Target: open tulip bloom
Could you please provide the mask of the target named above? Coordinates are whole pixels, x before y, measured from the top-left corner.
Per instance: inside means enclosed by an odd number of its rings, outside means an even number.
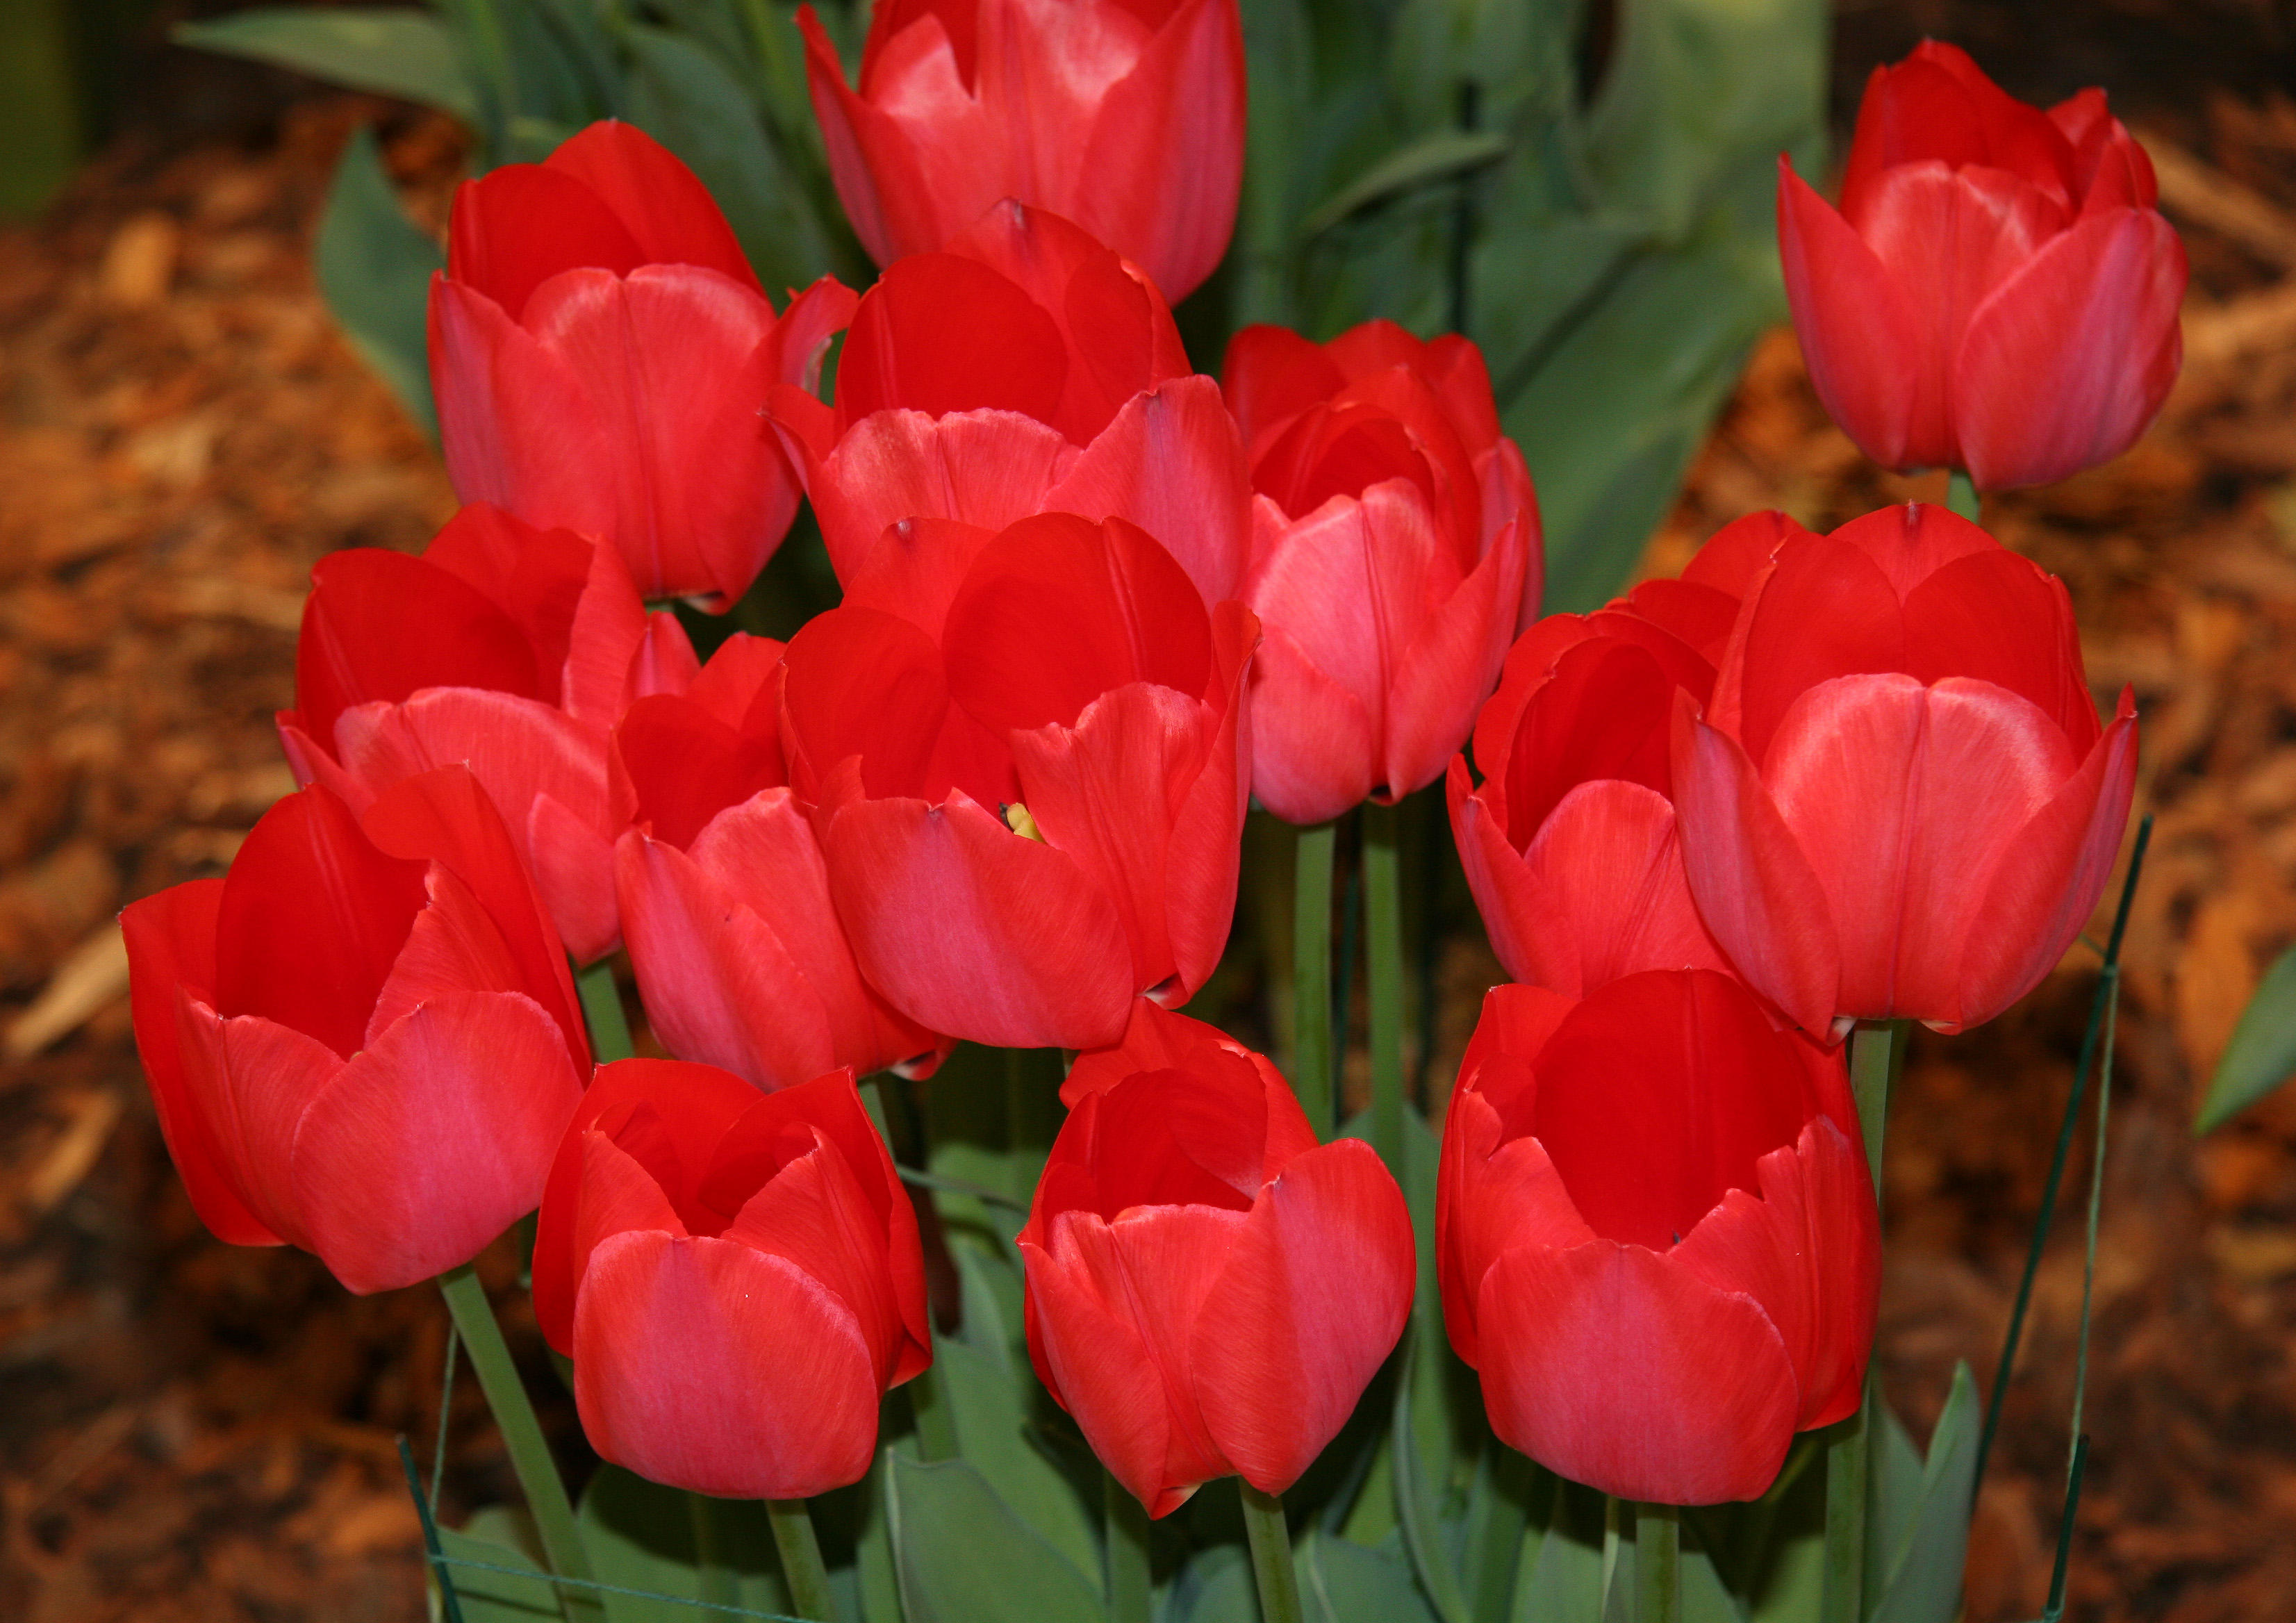
[[[1874,1325],[1879,1272],[1879,1218],[1841,1057],[1773,1024],[1757,998],[1726,974],[1691,971],[1644,972],[1613,981],[1580,1002],[1535,987],[1501,986],[1488,994],[1446,1119],[1438,1196],[1438,1259],[1451,1345],[1476,1370],[1497,1437],[1565,1476],[1620,1497],[1682,1505],[1753,1499],[1770,1488],[1795,1432],[1840,1421],[1857,1409]]]
[[[802,1498],[860,1480],[873,1455],[881,1396],[932,1362],[916,1216],[847,1070],[767,1094],[712,1066],[636,1059],[603,1067],[556,1151],[537,1232],[533,1280],[536,1314],[551,1345],[574,1359],[576,1398],[585,1429],[599,1455],[658,1481],[721,1497]]]
[[[1018,1242],[1026,1266],[1028,1345],[1037,1373],[1117,1480],[1158,1518],[1177,1509],[1203,1481],[1234,1473],[1268,1495],[1286,1491],[1336,1434],[1401,1332],[1409,1312],[1414,1262],[1409,1217],[1398,1184],[1368,1144],[1350,1138],[1320,1145],[1284,1080],[1265,1059],[1185,1017],[1147,1015],[1115,1053],[1079,1060],[1085,1089],[1057,1137]]]
[[[361,816],[318,785],[283,799],[257,824],[223,880],[192,881],[132,905],[123,914],[136,1038],[168,1147],[200,1217],[217,1236],[234,1244],[292,1244],[316,1253],[349,1290],[364,1293],[408,1285],[463,1264],[539,1201],[550,1159],[589,1075],[589,1053],[567,964],[512,842],[471,774],[454,766],[410,777],[379,794]]]

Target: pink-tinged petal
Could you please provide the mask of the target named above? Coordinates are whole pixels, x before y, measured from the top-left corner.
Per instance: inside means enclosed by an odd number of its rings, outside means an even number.
[[[1526,563],[1524,529],[1517,523],[1502,530],[1489,552],[1400,651],[1390,680],[1382,783],[1390,801],[1426,785],[1440,775],[1444,763],[1466,742],[1478,709],[1497,680],[1522,602]]]
[[[1130,1313],[1104,1298],[1094,1264],[1109,1250],[1102,1218],[1086,1214],[1068,1219],[1057,1255],[1028,1237],[1019,1242],[1027,1280],[1027,1314],[1031,1353],[1039,1378],[1062,1408],[1078,1419],[1096,1455],[1122,1485],[1154,1515],[1168,1514],[1189,1496],[1168,1488],[1164,1477],[1173,1425],[1154,1357]],[[1080,1227],[1095,1230],[1087,1242],[1077,1240]]]
[[[2013,556],[1978,524],[1936,503],[1908,502],[1885,506],[1846,522],[1824,539],[1853,545],[1883,575],[1895,596],[1911,613],[1917,591],[1949,565],[1969,558]],[[1838,561],[1824,567],[1841,568]],[[1827,554],[1816,554],[1822,564]]]
[[[1271,630],[1290,639],[1301,659],[1357,701],[1375,739],[1384,735],[1390,651],[1384,642],[1386,619],[1373,586],[1374,539],[1361,500],[1342,496],[1295,521],[1264,497],[1255,501],[1255,563],[1242,589],[1242,598]],[[1393,540],[1432,546],[1423,522]]]
[[[1502,962],[1513,978],[1578,997],[1615,979],[1648,970],[1729,967],[1699,918],[1684,871],[1674,809],[1663,797],[1641,784],[1600,779],[1574,788],[1546,819],[1526,851],[1515,854],[1478,799],[1454,788],[1453,815],[1467,875]],[[1464,782],[1463,759],[1453,770]]]
[[[1930,361],[1923,323],[1898,281],[1842,217],[1795,173],[1782,156],[1777,205],[1780,250],[1789,302],[1813,386],[1828,413],[1872,458],[1888,467],[1903,468],[1941,461],[1948,445],[1942,382]]]
[[[575,610],[562,680],[562,706],[569,715],[594,727],[611,727],[628,701],[633,666],[651,638],[668,643],[668,648],[654,652],[653,664],[675,661],[677,646],[683,643],[684,665],[693,661],[692,647],[673,616],[650,616],[619,550],[611,545],[593,545],[587,578]]]
[[[185,989],[176,996],[185,1091],[192,1110],[211,1125],[217,1146],[227,1159],[229,1181],[251,1216],[281,1241],[315,1250],[291,1158],[305,1112],[345,1062],[325,1045],[299,1031],[256,1016],[224,1018]]]
[[[1348,1420],[1363,1391],[1400,1335],[1411,1310],[1415,1259],[1410,1218],[1400,1191],[1374,1151],[1360,1140],[1341,1140],[1299,1156],[1262,1192],[1199,1312],[1189,1353],[1198,1406],[1219,1451],[1241,1475],[1265,1492],[1281,1494],[1293,1484]]]
[[[1134,999],[1128,1023],[1119,1044],[1080,1053],[1070,1067],[1060,1090],[1062,1104],[1073,1111],[1086,1095],[1105,1093],[1137,1072],[1185,1069],[1192,1052],[1207,1045],[1233,1053],[1248,1055],[1250,1051],[1216,1027],[1169,1010],[1144,996]]]
[[[1057,430],[1020,413],[986,410],[962,412],[936,419],[922,412],[904,409],[876,413],[853,424],[808,477],[808,486],[831,558],[841,579],[857,567],[889,526],[914,517],[948,518],[995,531],[1045,509],[1045,497],[1078,453]]]
[[[1948,1029],[1961,1029],[1988,1021],[2038,984],[2081,930],[2102,895],[2128,818],[2133,795],[2138,731],[2131,695],[2124,690],[2114,720],[2048,802],[2003,844],[1989,874],[1972,887],[1982,896],[1961,949],[1956,1012],[1948,1017]]]
[[[467,1261],[510,1225],[539,1204],[554,1152],[580,1098],[583,1083],[554,1021],[534,1000],[516,993],[448,992],[417,1007],[345,1065],[311,1102],[295,1136],[291,1168],[311,1246],[348,1289],[361,1294],[412,1284]]]
[[[888,222],[889,201],[929,198],[899,128],[851,91],[846,81],[842,64],[811,4],[800,7],[796,19],[804,39],[808,91],[836,190],[855,233],[873,261],[882,266],[905,253],[939,247],[942,234],[915,242],[896,239]],[[881,191],[875,176],[885,173],[890,184]]]
[[[573,1292],[578,1290],[595,1248],[619,1234],[633,1231],[657,1231],[681,1238],[690,1233],[672,1195],[644,1163],[617,1142],[614,1134],[634,1138],[643,1130],[637,1117],[646,1114],[645,1128],[668,1133],[671,1124],[650,1099],[599,1113],[586,1101],[563,1138],[550,1179],[554,1193],[560,1182],[560,1166],[570,1159],[578,1176],[569,1187],[575,1208],[568,1217],[570,1265],[564,1334],[572,1336]],[[712,1100],[737,1112],[748,1101]],[[681,1167],[683,1185],[692,1184],[690,1170]],[[668,1153],[676,1157],[679,1147],[673,1138]]]
[[[578,180],[615,214],[648,262],[707,266],[756,289],[756,277],[731,227],[704,184],[683,161],[634,125],[610,119],[593,123],[557,146],[544,166]]]
[[[835,779],[823,800],[823,843],[837,910],[864,973],[898,1010],[927,1028],[992,1045],[1094,1047],[1119,1037],[1134,996],[1132,957],[1115,905],[1078,860],[1042,842],[1021,837],[960,792],[938,807],[907,798],[870,800],[839,794]]]
[[[1104,429],[1066,464],[1037,500],[1041,510],[1072,512],[1096,521],[1113,516],[1134,522],[1160,542],[1187,572],[1209,604],[1236,594],[1245,571],[1251,543],[1250,491],[1242,442],[1214,381],[1206,376],[1187,376],[1167,381],[1127,400]]]
[[[1974,313],[1951,364],[1952,411],[1962,459],[1980,489],[2052,483],[2116,456],[2136,440],[2165,398],[2182,359],[2178,314],[2187,278],[2186,256],[2174,231],[2157,212],[2130,208],[2090,215],[2044,246],[1997,287]]]
[[[582,964],[594,963],[620,946],[622,932],[612,883],[612,847],[593,823],[581,818],[551,793],[536,794],[526,819],[526,845],[536,884],[567,952]]]
[[[1448,1333],[1455,1350],[1472,1368],[1481,1365],[1481,1282],[1495,1262],[1511,1250],[1525,1246],[1560,1251],[1585,1244],[1597,1238],[1571,1200],[1543,1145],[1534,1137],[1513,1137],[1502,1143],[1503,1123],[1492,1102],[1472,1086],[1458,1095],[1452,1107],[1458,1124],[1455,1131],[1447,1117],[1438,1219],[1438,1272]]]
[[[802,1498],[849,1484],[865,1473],[873,1453],[879,1396],[869,1356],[849,1307],[793,1265],[731,1241],[633,1231],[605,1241],[594,1251],[580,1287],[574,1334],[577,1401],[586,1431],[600,1455],[658,1482],[726,1498]]]
[[[433,997],[455,992],[524,992],[523,968],[472,889],[448,869],[435,862],[425,877],[429,902],[418,915],[382,988],[367,1027],[365,1045],[371,1045],[391,1025]]]
[[[1316,666],[1281,627],[1269,627],[1254,660],[1250,688],[1253,793],[1278,818],[1302,826],[1328,821],[1363,801],[1373,790],[1378,747],[1370,714],[1362,701]]]
[[[1507,1252],[1492,1266],[1480,1286],[1483,1389],[1493,1428],[1503,1440],[1562,1475],[1621,1498],[1692,1505],[1756,1499],[1771,1485],[1792,1439],[1800,1404],[1794,1373],[1776,1329],[1751,1296],[1719,1291],[1645,1248],[1599,1241],[1559,1252],[1529,1246]]]
[[[1668,1260],[1725,1294],[1743,1293],[1758,1302],[1781,1337],[1800,1391],[1795,1430],[1829,1424],[1854,1412],[1860,1400],[1878,1300],[1881,1243],[1876,1204],[1864,1152],[1830,1121],[1821,1117],[1806,1126],[1798,1141],[1760,1159],[1759,1196],[1734,1189],[1687,1234]]]
[[[1820,1035],[1830,1030],[1842,981],[1841,947],[1826,892],[1759,776],[1735,740],[1701,721],[1685,695],[1678,701],[1674,731],[1672,767],[1678,831],[1686,880],[1708,931],[1747,981],[1807,1031]]]

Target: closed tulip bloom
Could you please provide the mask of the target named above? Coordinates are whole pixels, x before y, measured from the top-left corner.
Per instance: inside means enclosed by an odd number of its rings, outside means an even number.
[[[123,913],[135,1034],[164,1135],[195,1208],[213,1234],[234,1244],[291,1244],[316,1253],[348,1288],[361,1294],[411,1284],[464,1263],[537,1202],[556,1143],[578,1104],[591,1063],[572,985],[554,933],[498,815],[469,772],[452,766],[398,782],[359,814],[317,785],[281,800],[256,824],[225,878],[184,883],[132,905]]]
[[[617,731],[614,762],[617,809],[627,826],[615,852],[618,894],[633,966],[653,1031],[672,1054],[727,1069],[763,1089],[783,1088],[845,1066],[863,1074],[890,1067],[915,1078],[931,1074],[949,1045],[898,1013],[864,982],[831,901],[826,867],[808,818],[788,786],[779,743],[776,678],[783,644],[738,633],[722,644],[684,694],[644,697],[632,705]]]
[[[1198,1023],[1168,1014],[1128,1036],[1060,1129],[1018,1242],[1026,1270],[1028,1342],[1037,1373],[1117,1480],[1158,1518],[1180,1506],[1203,1481],[1234,1473],[1271,1495],[1289,1489],[1341,1428],[1407,1322],[1415,1255],[1408,1211],[1392,1176],[1366,1143],[1346,1138],[1321,1147],[1287,1085],[1269,1062]]]
[[[1678,696],[1670,764],[1686,875],[1703,921],[1740,975],[1813,1034],[1857,1020],[1913,1018],[1950,1032],[1989,1020],[2038,983],[2081,931],[2106,881],[2132,802],[2137,732],[2131,695],[2124,689],[2112,723],[2102,725],[2087,683],[2070,603],[2062,583],[1947,509],[1915,504],[1870,513],[1826,536],[1789,535],[1747,595],[1705,710]]]
[[[453,763],[467,765],[496,803],[541,890],[568,951],[585,963],[612,951],[620,938],[613,890],[612,843],[623,824],[609,804],[608,757],[612,726],[636,697],[684,687],[697,668],[691,645],[672,614],[647,614],[616,551],[562,530],[538,530],[493,507],[477,504],[460,512],[418,559],[382,548],[344,549],[316,563],[296,652],[296,709],[278,716],[282,742],[299,783],[321,782],[357,809],[395,781]]]
[[[791,386],[775,389],[768,410],[801,471],[838,578],[849,585],[890,527],[911,519],[948,519],[996,531],[1040,512],[1123,518],[1148,530],[1170,550],[1209,602],[1234,596],[1250,541],[1249,493],[1237,431],[1213,380],[1193,374],[1165,299],[1140,270],[1059,216],[1014,204],[996,208],[938,250],[896,261],[862,299],[838,361],[833,406]]]
[[[1446,1119],[1438,1189],[1438,1260],[1446,1320],[1454,1348],[1478,1373],[1492,1426],[1501,1439],[1564,1476],[1619,1497],[1682,1505],[1755,1499],[1771,1486],[1794,1435],[1855,1412],[1874,1328],[1880,1246],[1874,1197],[1841,1058],[1789,1030],[1777,1030],[1744,986],[1720,972],[1649,971],[1612,981],[1580,1003],[1536,987],[1502,986],[1488,993]]]
[[[854,305],[851,291],[824,277],[776,316],[717,204],[685,164],[633,127],[608,120],[577,134],[542,164],[505,165],[458,189],[451,216],[447,269],[432,281],[429,328],[432,380],[448,472],[463,500],[492,502],[537,525],[567,528],[614,544],[646,597],[686,596],[722,610],[743,594],[783,538],[795,512],[799,484],[758,410],[775,384],[806,384]]]
[[[1511,979],[1578,997],[1618,977],[1647,970],[1727,967],[1699,918],[1683,870],[1671,792],[1669,740],[1677,689],[1705,703],[1738,606],[1739,593],[1783,533],[1781,515],[1760,514],[1732,525],[1699,552],[1680,580],[1652,580],[1591,615],[1551,615],[1526,632],[1508,652],[1498,689],[1479,713],[1473,742],[1479,787],[1463,754],[1454,758],[1446,784],[1451,820],[1464,869],[1495,950]]]
[[[1206,607],[1170,555],[1132,525],[1050,513],[994,535],[955,525],[914,525],[896,533],[911,567],[857,582],[843,604],[793,637],[782,667],[782,740],[798,795],[813,807],[836,908],[865,976],[892,1005],[925,1029],[996,1045],[1095,1047],[1119,1040],[1139,993],[1177,1006],[1201,987],[1221,956],[1232,922],[1250,767],[1241,691],[1258,632],[1241,604]]]
[[[1251,683],[1256,795],[1276,816],[1302,825],[1327,821],[1368,797],[1388,804],[1432,781],[1465,740],[1517,629],[1535,613],[1544,570],[1536,504],[1519,451],[1501,435],[1488,375],[1477,347],[1455,334],[1424,343],[1392,324],[1374,320],[1321,347],[1276,326],[1246,327],[1230,342],[1224,384],[1245,440],[1254,492],[1251,564],[1240,595],[1262,619],[1266,639]]]
[[[2136,439],[2164,401],[2182,358],[2177,315],[2188,273],[2183,246],[2156,208],[2157,183],[2148,157],[2092,87],[2045,111],[2007,96],[1957,47],[1928,41],[1896,67],[1876,68],[1866,88],[1837,212],[1781,160],[1777,209],[1785,285],[1812,381],[1829,413],[1870,457],[1890,468],[1958,467],[1982,489],[2049,483],[2115,457]]]
[[[713,1066],[633,1059],[603,1067],[556,1152],[537,1228],[532,1284],[537,1317],[550,1345],[573,1359],[576,1403],[586,1434],[599,1455],[659,1483],[725,1498],[800,1499],[858,1481],[873,1460],[882,1395],[929,1366],[931,1354],[916,1215],[847,1070],[767,1094]]]
[[[838,192],[857,235],[880,266],[940,249],[993,205],[1008,198],[1065,216],[1146,270],[1174,303],[1212,275],[1229,242],[1242,181],[1246,112],[1244,44],[1235,0],[906,0],[873,11],[857,90],[849,87],[836,51],[809,5],[800,10],[810,90]]]

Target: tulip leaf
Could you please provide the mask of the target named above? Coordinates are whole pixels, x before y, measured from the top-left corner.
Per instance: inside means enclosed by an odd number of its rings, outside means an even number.
[[[1397,1556],[1368,1548],[1319,1530],[1300,1545],[1298,1563],[1305,1608],[1310,1623],[1437,1623],[1436,1615],[1428,1606],[1414,1580],[1411,1564]]]
[[[477,99],[451,32],[435,14],[415,7],[348,6],[324,10],[299,6],[250,9],[209,21],[180,22],[169,33],[175,44],[287,68],[328,82],[435,107],[468,122],[476,122]]]
[[[1051,1623],[1054,1619],[1098,1618],[1104,1608],[1100,1590],[1016,1514],[977,1468],[960,1459],[923,1465],[894,1452],[888,1456],[886,1500],[902,1604],[907,1623]]]
[[[439,248],[406,217],[384,170],[372,128],[362,127],[351,136],[340,160],[317,229],[314,253],[316,279],[328,306],[361,356],[383,380],[426,433],[436,438],[437,423],[430,387],[427,352],[427,306],[430,276],[445,265]]]
[[[1313,239],[1354,214],[1404,193],[1482,169],[1507,156],[1511,143],[1505,135],[1490,132],[1441,131],[1410,143],[1376,164],[1308,214],[1300,225],[1300,235]]]
[[[1562,1479],[1553,1478],[1551,1502],[1544,1508],[1543,1527],[1536,1526],[1527,1534],[1522,1559],[1519,1566],[1512,1617],[1513,1623],[1578,1623],[1601,1615],[1603,1594],[1604,1533],[1600,1496]]]
[[[1097,1574],[1101,1569],[1100,1547],[1086,1507],[1067,1476],[1030,1440],[1024,1406],[1027,1390],[999,1357],[965,1341],[939,1339],[935,1357],[954,1414],[961,1455],[976,1468],[1010,1510],[1082,1573]],[[1033,1373],[1022,1376],[1034,1386]]]
[[[1425,1343],[1406,1332],[1405,1365],[1397,1384],[1393,1439],[1390,1452],[1397,1511],[1404,1541],[1423,1591],[1441,1623],[1467,1623],[1468,1614],[1453,1553],[1441,1526],[1437,1490],[1427,1480],[1420,1429],[1414,1422],[1415,1364],[1428,1351]]]
[[[2210,1132],[2281,1086],[2296,1071],[2296,948],[2292,948],[2271,965],[2247,1005],[2218,1065],[2196,1122],[2196,1132]]]
[[[480,1512],[466,1529],[439,1529],[440,1551],[452,1563],[474,1562],[480,1565],[449,1564],[447,1569],[464,1623],[544,1623],[562,1617],[556,1587],[532,1555],[504,1536],[508,1529],[484,1521],[489,1512]],[[495,1567],[518,1569],[516,1573],[490,1570]]]
[[[1869,1545],[1869,1561],[1881,1557],[1889,1578],[1878,1606],[1870,1614],[1873,1623],[1951,1623],[1958,1612],[1973,1498],[1981,1406],[1968,1365],[1958,1363],[1946,1406],[1934,1430],[1923,1469],[1923,1492],[1916,1512],[1887,1545]]]
[[[1161,1613],[1165,1623],[1260,1623],[1260,1614],[1250,1562],[1241,1546],[1233,1543],[1220,1543],[1199,1550],[1177,1574],[1170,1586]]]
[[[761,1502],[707,1499],[648,1480],[619,1467],[604,1463],[594,1474],[582,1496],[578,1518],[598,1581],[688,1601],[707,1598],[699,1562],[696,1518],[705,1513],[715,1520],[711,1537],[734,1603],[755,1611],[789,1611],[766,1511]],[[669,1599],[652,1600],[617,1595],[611,1601],[614,1623],[693,1623],[697,1609]]]

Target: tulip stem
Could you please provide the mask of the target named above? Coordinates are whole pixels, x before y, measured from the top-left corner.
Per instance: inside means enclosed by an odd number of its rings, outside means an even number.
[[[1319,1139],[1330,1136],[1335,1124],[1333,1075],[1333,1004],[1332,975],[1332,888],[1337,828],[1335,822],[1297,830],[1294,922],[1292,1083],[1295,1093]]]
[[[1878,1206],[1881,1196],[1888,1104],[1903,1057],[1909,1021],[1859,1022],[1849,1039],[1850,1079]]]
[[[1242,1478],[1238,1479],[1260,1609],[1261,1623],[1303,1623],[1304,1612],[1284,1510],[1279,1496],[1264,1493]]]
[[[576,983],[594,1061],[602,1064],[633,1057],[634,1045],[611,960],[603,960],[577,971]]]
[[[1636,1623],[1674,1623],[1680,1611],[1679,1544],[1680,1511],[1673,1505],[1643,1503],[1636,1507]]]
[[[715,1498],[689,1489],[686,1495],[688,1513],[694,1544],[698,1596],[701,1601],[732,1606],[738,1603],[737,1586],[734,1573],[726,1562]]]
[[[1947,504],[1951,512],[1972,523],[1980,522],[1981,506],[1980,496],[1968,473],[1961,469],[1955,469],[1949,473]]]
[[[1857,1412],[1837,1424],[1827,1445],[1823,1570],[1820,1623],[1860,1623],[1863,1603],[1870,1423],[1873,1417],[1873,1377],[1869,1367],[1863,1402]]]
[[[1150,1623],[1152,1613],[1152,1586],[1150,1556],[1150,1521],[1144,1505],[1110,1473],[1103,1470],[1103,1500],[1108,1623]]]
[[[575,1512],[485,1291],[471,1265],[465,1264],[439,1275],[439,1283],[500,1432],[540,1537],[552,1571],[561,1577],[587,1584],[594,1577]],[[567,1623],[594,1623],[604,1615],[596,1594],[567,1587],[560,1589],[561,1608]]]
[[[825,1568],[807,1499],[767,1500],[767,1508],[791,1605],[799,1616],[822,1623],[835,1623],[836,1615]]]
[[[1372,804],[1364,808],[1362,861],[1365,893],[1369,997],[1368,1018],[1372,1091],[1372,1143],[1399,1183],[1408,1186],[1404,1169],[1404,961],[1401,920],[1398,815],[1395,807]]]

